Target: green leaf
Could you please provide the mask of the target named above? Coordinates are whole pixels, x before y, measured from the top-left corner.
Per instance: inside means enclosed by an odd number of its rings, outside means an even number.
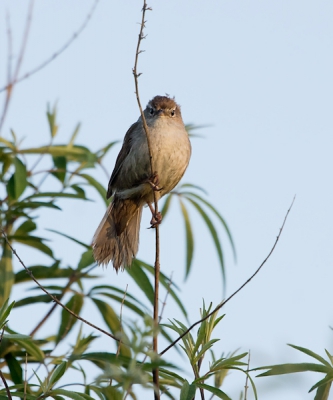
[[[196,194],[191,192],[186,192],[188,193],[183,193],[183,195],[186,194],[187,196],[191,196],[197,199],[206,205],[215,215],[220,221],[225,230],[231,245],[233,251],[234,259],[236,260],[237,258],[235,246],[232,237],[231,233],[227,224],[224,219],[214,206],[210,203],[201,197]]]
[[[8,353],[5,355],[5,359],[7,363],[11,377],[11,380],[16,384],[21,384],[23,381],[23,375],[21,365],[13,355],[12,353]]]
[[[296,345],[288,344],[289,346],[302,352],[314,358],[323,364],[330,368],[331,368],[331,364],[324,359],[324,358],[310,350],[306,348],[297,346]]]
[[[48,303],[52,301],[52,299],[49,295],[45,294],[41,295],[39,295],[30,297],[26,297],[20,300],[15,303],[15,308],[17,308],[22,306],[29,305],[37,303]],[[57,293],[51,293],[55,298],[57,295]]]
[[[137,260],[134,260],[131,268],[126,268],[125,271],[130,275],[146,296],[151,303],[152,305],[154,302],[154,290],[151,283],[148,278],[147,276],[140,266],[140,265]]]
[[[60,156],[56,157],[53,157],[53,161],[56,171],[53,171],[52,174],[55,177],[62,183],[64,183],[66,176],[67,166],[67,162],[66,157]]]
[[[14,283],[14,277],[12,261],[12,250],[8,247],[7,243],[4,244],[3,253],[0,262],[0,304],[3,304],[10,296],[11,290]]]
[[[24,235],[32,231],[36,230],[37,226],[31,219],[28,219],[25,221],[16,229],[15,234],[18,235]]]
[[[106,190],[104,186],[99,183],[96,179],[89,175],[80,173],[78,175],[86,180],[91,186],[95,188],[102,198],[106,205],[108,205],[108,202],[106,198]]]
[[[231,400],[231,398],[230,397],[226,395],[226,393],[219,389],[209,385],[201,383],[196,383],[196,386],[210,392],[219,398],[223,399],[224,400]]]
[[[253,370],[265,369],[269,369],[269,370],[257,376],[259,377],[278,375],[309,371],[327,373],[329,368],[320,364],[308,363],[299,363],[295,364],[289,363],[284,364],[270,366],[262,367]]]
[[[328,400],[332,383],[332,376],[328,382],[324,384],[324,380],[320,381],[323,382],[318,388],[314,400]],[[310,391],[312,390],[311,388]]]
[[[162,213],[163,218],[165,218],[170,206],[173,195],[172,192],[165,197],[165,200],[161,210],[161,215]]]
[[[45,356],[44,352],[35,344],[33,340],[29,339],[29,340],[16,339],[12,339],[13,341],[26,350],[26,352],[36,359],[36,361],[40,362],[44,362]]]
[[[186,199],[197,209],[197,210],[204,220],[209,230],[214,242],[218,255],[221,267],[223,282],[224,290],[225,288],[225,284],[226,280],[225,273],[225,269],[223,255],[222,250],[219,239],[216,229],[211,220],[207,214],[199,204],[195,201],[189,198]]]
[[[12,237],[16,242],[21,243],[27,246],[37,249],[42,252],[53,258],[53,253],[50,247],[49,247],[43,243],[43,239],[39,237],[31,236],[18,236],[16,235]]]
[[[196,390],[196,386],[192,384],[190,385],[186,379],[185,379],[183,383],[183,385],[180,392],[180,400],[190,400],[194,399]]]
[[[25,198],[24,200],[28,200],[28,199],[44,197],[59,198],[65,198],[82,199],[82,195],[77,193],[72,193],[54,192],[43,192],[39,193],[36,193]]]
[[[121,331],[121,327],[119,319],[113,308],[107,303],[100,300],[96,298],[92,298],[92,300],[95,304],[99,310],[103,319],[110,330],[113,334],[119,334]],[[120,349],[120,353],[122,356],[131,357],[131,352],[128,346],[127,346],[122,343],[121,342]],[[122,337],[124,337],[124,333],[123,331]]]
[[[15,157],[14,161],[15,171],[9,180],[7,186],[7,192],[9,197],[16,200],[21,196],[25,189],[27,185],[27,174],[26,167],[18,157]]]
[[[190,271],[190,269],[193,257],[194,246],[194,242],[193,233],[191,225],[189,216],[186,208],[183,202],[179,196],[179,199],[180,203],[185,225],[186,237],[186,270],[185,277],[187,277]]]
[[[52,232],[69,239],[78,244],[82,246],[91,251],[91,246],[84,243],[70,236],[56,230],[50,229],[46,229],[51,232]]]
[[[56,104],[51,112],[50,108],[48,104],[47,109],[47,119],[48,119],[51,136],[51,138],[54,138],[56,135],[58,130],[58,126],[56,123],[57,111]]]
[[[73,274],[73,270],[70,268],[59,268],[59,261],[55,261],[51,266],[42,266],[40,265],[30,266],[29,269],[32,273],[36,279],[40,280],[41,279],[48,279],[53,278],[51,279],[62,278],[69,278]],[[15,283],[21,283],[31,281],[31,279],[25,269],[23,269],[16,273],[15,278]]]
[[[47,388],[47,392],[53,387],[55,383],[59,381],[60,379],[64,374],[66,370],[67,366],[67,362],[64,361],[55,368],[50,377],[49,380]]]
[[[80,129],[80,125],[82,124],[78,123],[74,131],[68,144],[68,147],[73,147],[75,140],[78,134]]]
[[[80,394],[76,392],[63,389],[56,389],[49,392],[49,394],[50,396],[59,395],[57,394],[62,395],[68,397],[74,400],[86,400],[86,396],[84,396],[81,392]],[[91,400],[94,400],[92,397]],[[89,398],[91,397],[89,396],[88,396]]]
[[[61,317],[61,322],[59,330],[57,336],[56,341],[57,345],[71,330],[76,323],[78,318],[76,318],[66,310],[62,308]],[[76,314],[79,315],[83,305],[84,299],[81,294],[74,294],[68,302],[67,301],[66,307],[72,311]]]
[[[187,318],[187,312],[182,302],[173,289],[173,287],[178,288],[175,284],[174,282],[170,282],[170,280],[166,275],[161,272],[160,273],[160,282],[169,292],[171,296],[175,301],[186,318]],[[154,276],[155,270],[152,266],[142,261],[143,260],[135,259],[133,265],[137,262],[140,266],[144,268]]]
[[[81,270],[95,263],[95,261],[93,257],[92,250],[89,248],[88,250],[82,253],[81,258],[78,264],[78,269]]]
[[[0,330],[2,330],[7,321],[7,317],[8,317],[15,303],[15,301],[14,301],[8,306],[9,299],[7,298],[4,302],[0,309]]]

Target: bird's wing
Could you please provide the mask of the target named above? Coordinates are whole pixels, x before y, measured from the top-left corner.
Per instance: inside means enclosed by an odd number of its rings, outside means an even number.
[[[107,195],[107,199],[109,199],[112,195],[113,191],[113,187],[112,187],[115,180],[120,171],[124,161],[128,155],[131,149],[132,143],[133,133],[137,124],[138,123],[133,123],[126,133],[124,139],[122,147],[117,157],[115,165],[109,181]]]

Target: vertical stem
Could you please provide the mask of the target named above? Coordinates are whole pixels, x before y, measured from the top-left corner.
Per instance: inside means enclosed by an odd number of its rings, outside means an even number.
[[[155,171],[151,150],[149,131],[142,108],[139,95],[138,82],[138,78],[141,74],[137,72],[138,57],[141,51],[140,48],[141,41],[145,38],[143,32],[145,25],[145,12],[152,9],[147,6],[146,0],[143,0],[142,17],[136,52],[133,73],[135,84],[135,92],[140,112],[144,130],[146,135],[149,156],[150,158],[151,176],[156,173],[157,175],[159,171]],[[155,227],[156,238],[155,267],[155,275],[154,308],[153,314],[154,320],[153,352],[158,356],[158,329],[159,321],[158,310],[159,288],[160,260],[159,225]],[[159,381],[159,372],[158,368],[154,368],[152,372],[153,376],[154,390],[154,400],[160,400]],[[156,191],[152,189],[153,191],[155,213],[158,214],[158,208]]]
[[[160,264],[160,250],[159,229],[159,225],[157,225],[155,229],[156,244],[155,265],[155,274],[154,297],[154,325],[153,350],[157,356],[158,352],[158,336],[159,314],[159,303],[158,305],[159,297],[159,286]],[[153,382],[155,386],[155,390],[154,399],[159,400],[160,399],[159,386],[159,372],[158,368],[153,370]],[[155,202],[155,212],[158,212],[157,207],[157,202]]]

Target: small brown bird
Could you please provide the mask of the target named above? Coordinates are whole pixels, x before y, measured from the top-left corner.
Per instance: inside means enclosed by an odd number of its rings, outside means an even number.
[[[151,169],[147,140],[141,117],[129,129],[126,134],[108,185],[107,198],[114,196],[93,238],[93,255],[98,264],[105,265],[111,261],[116,270],[130,266],[138,250],[140,224],[143,206],[148,204],[153,213],[151,224],[154,228],[161,220],[160,215],[155,215],[151,204],[154,200],[153,188],[158,199],[170,192],[178,183],[182,177],[188,165],[191,154],[191,146],[188,135],[183,122],[179,105],[172,98],[165,96],[155,96],[148,104],[144,112],[149,131],[149,135],[154,172]]]

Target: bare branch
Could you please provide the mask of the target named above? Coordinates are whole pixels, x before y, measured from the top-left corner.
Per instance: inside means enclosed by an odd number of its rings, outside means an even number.
[[[7,86],[1,88],[0,93],[8,89],[9,87],[21,82],[26,79],[30,77],[41,70],[49,64],[65,51],[80,35],[84,30],[88,24],[93,15],[98,4],[99,0],[95,0],[95,1],[91,9],[87,15],[84,21],[80,27],[65,44],[50,57],[43,62],[39,65],[19,78],[18,78],[12,82],[7,84]]]
[[[208,318],[219,310],[228,302],[239,292],[258,274],[261,269],[266,263],[272,254],[275,249],[280,238],[286,222],[288,216],[293,205],[295,200],[295,196],[284,218],[283,223],[279,231],[279,233],[274,243],[274,244],[269,253],[264,260],[257,269],[246,282],[245,282],[234,292],[230,296],[215,307],[213,311],[212,311],[203,318],[194,323],[173,342],[162,351],[158,355],[163,355],[170,349],[196,326],[202,322],[208,319]]]
[[[135,92],[139,109],[140,109],[141,118],[146,136],[151,170],[151,176],[158,173],[154,168],[154,161],[152,157],[151,146],[149,135],[149,131],[142,108],[139,95],[138,78],[141,74],[137,74],[138,57],[141,51],[140,49],[141,41],[146,37],[143,33],[145,26],[145,12],[152,9],[147,6],[146,0],[143,0],[142,17],[135,56],[135,61],[133,70],[133,74],[135,83]],[[155,227],[155,240],[156,246],[155,256],[154,299],[154,310],[153,315],[155,326],[157,329],[159,322],[158,310],[159,288],[160,260],[160,250],[159,227],[157,224]],[[159,381],[159,376],[158,367],[152,371],[153,375],[153,382],[155,387],[154,394],[155,400],[160,400]],[[157,355],[158,351],[158,329],[155,330],[153,341],[153,350]],[[156,191],[152,188],[154,199],[155,214],[157,215],[158,211],[158,205]]]
[[[7,91],[6,96],[0,121],[0,133],[8,110],[13,88],[17,79],[24,55],[29,34],[31,24],[33,8],[34,4],[34,0],[31,0],[29,6],[22,42],[18,60],[17,61],[15,71],[13,76],[13,80],[9,81],[5,89]],[[11,72],[7,74],[11,77]]]
[[[128,288],[128,284],[127,284],[125,289],[123,298],[121,303],[120,312],[120,334],[121,332],[120,339],[118,345],[118,347],[116,355],[118,357],[120,353],[120,348],[122,343],[121,338],[122,332],[123,334],[122,319],[122,315],[123,307],[125,300]]]
[[[6,389],[8,400],[12,400],[12,397],[8,386],[4,376],[1,370],[0,371],[0,376]]]
[[[245,383],[244,400],[247,400],[248,385],[249,375],[247,374],[249,374],[250,358],[250,351],[249,349],[248,356],[248,360],[247,371]]]
[[[20,263],[34,282],[37,284],[42,291],[52,298],[52,300],[62,307],[64,309],[70,314],[79,320],[95,329],[117,341],[119,341],[119,339],[110,333],[95,325],[81,317],[75,313],[63,304],[54,296],[45,289],[37,280],[33,275],[31,271],[27,268],[9,241],[7,236],[3,228],[1,226],[0,230],[7,244]]]

